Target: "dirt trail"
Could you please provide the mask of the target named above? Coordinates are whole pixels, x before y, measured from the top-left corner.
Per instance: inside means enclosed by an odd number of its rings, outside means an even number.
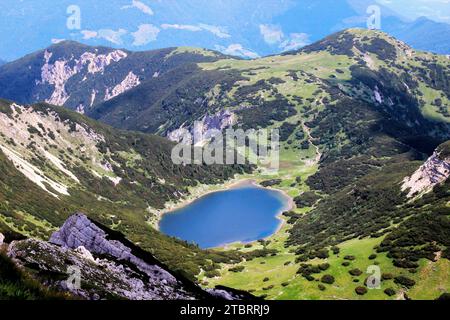
[[[313,166],[319,163],[322,156],[322,154],[319,147],[313,143],[313,139],[311,133],[311,129],[308,127],[306,125],[303,121],[302,123],[302,127],[305,133],[307,134],[309,143],[316,149],[316,155],[314,159],[309,159],[304,161],[307,166]]]

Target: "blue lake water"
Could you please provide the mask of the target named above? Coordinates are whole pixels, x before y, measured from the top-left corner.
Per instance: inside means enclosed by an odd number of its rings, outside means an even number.
[[[228,190],[211,193],[182,208],[166,214],[162,218],[159,225],[160,231],[167,235],[198,244],[202,248],[213,248],[236,242],[246,243],[265,238],[275,233],[282,222],[277,216],[288,208],[289,199],[280,192],[263,188],[250,184]]]

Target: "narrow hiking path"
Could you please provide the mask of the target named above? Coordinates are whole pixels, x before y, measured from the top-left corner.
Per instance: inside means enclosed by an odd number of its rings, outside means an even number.
[[[313,166],[319,163],[322,156],[322,152],[321,154],[320,149],[317,145],[314,144],[312,135],[311,134],[311,130],[310,128],[306,126],[306,125],[302,120],[302,126],[303,130],[307,135],[309,143],[315,148],[316,152],[316,156],[312,159],[305,160],[305,165],[309,166]]]

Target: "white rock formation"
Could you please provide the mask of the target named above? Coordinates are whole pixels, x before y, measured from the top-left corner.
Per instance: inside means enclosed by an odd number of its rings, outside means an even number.
[[[367,66],[372,70],[376,70],[375,63],[373,59],[368,53],[364,53],[364,55],[363,59],[366,63]]]
[[[374,97],[375,101],[379,103],[380,104],[384,103],[383,102],[383,98],[379,90],[378,86],[376,86],[373,92],[374,93]]]
[[[69,95],[65,92],[65,85],[68,80],[78,72],[75,66],[73,69],[68,66],[68,62],[64,60],[60,61],[55,61],[54,65],[49,63],[53,53],[45,51],[44,55],[45,63],[41,70],[41,84],[49,83],[48,84],[54,85],[54,90],[50,98],[46,99],[46,102],[56,105],[63,105],[69,99]]]
[[[221,288],[204,291],[192,283],[178,278],[166,270],[161,263],[152,256],[129,242],[115,235],[113,240],[109,230],[94,223],[81,213],[77,213],[69,218],[61,228],[51,236],[50,243],[61,246],[66,250],[73,249],[78,256],[90,262],[90,265],[100,265],[103,271],[112,276],[105,285],[113,292],[129,299],[181,299],[185,300],[205,298],[209,296],[219,299],[234,300],[244,297],[241,292],[237,292],[231,289]],[[106,258],[93,258],[96,256],[101,256]],[[87,274],[99,271],[91,271]],[[82,263],[81,267],[86,268]]]
[[[109,88],[106,89],[106,92],[104,100],[105,101],[111,100],[113,98],[137,86],[141,83],[138,76],[137,76],[132,72],[130,71],[123,81],[112,89],[111,93]]]
[[[76,249],[73,251],[79,254],[82,257],[87,260],[91,261],[95,263],[96,261],[91,252],[87,250],[84,246],[81,246]]]
[[[172,300],[176,299],[191,300],[196,297],[162,281],[153,281],[132,266],[119,261],[106,258],[99,258],[93,261],[93,256],[85,248],[81,254],[80,249],[74,250],[62,247],[38,240],[30,239],[11,243],[8,250],[8,255],[19,265],[33,264],[39,266],[40,270],[50,274],[67,274],[66,278],[45,279],[46,284],[56,289],[67,291],[86,299],[94,300],[107,299],[115,296],[123,299],[138,300]],[[80,270],[81,286],[77,288],[73,286],[70,277],[74,275],[70,270]]]
[[[181,126],[180,128],[170,132],[167,136],[168,139],[175,142],[184,142],[191,145],[193,141],[193,137],[198,137],[195,142],[196,145],[202,145],[208,138],[208,132],[215,131],[221,131],[234,125],[237,121],[237,117],[232,111],[226,110],[217,113],[213,115],[207,115],[200,121],[196,121],[193,128],[189,130]],[[191,135],[191,139],[183,139],[186,134]]]
[[[122,178],[120,177],[108,177],[108,178],[114,185],[115,186],[119,185],[122,180]]]
[[[91,96],[90,106],[91,108],[94,104],[96,97],[97,91],[94,89],[92,89]]]
[[[6,156],[15,166],[23,175],[36,184],[41,188],[56,198],[60,197],[47,188],[46,183],[54,190],[60,194],[68,196],[69,195],[67,186],[59,183],[47,177],[44,172],[29,162],[27,160],[23,159],[21,155],[5,146],[0,144],[0,149]]]
[[[76,112],[81,114],[85,114],[85,109],[83,104],[81,104],[76,108]]]
[[[409,190],[408,197],[411,198],[417,195],[421,195],[429,192],[437,185],[445,181],[449,178],[450,174],[450,158],[441,159],[437,151],[411,176],[404,179],[402,187],[402,191],[406,191]]]
[[[44,54],[44,64],[41,69],[41,81],[38,81],[37,84],[49,84],[54,86],[54,90],[50,97],[45,102],[56,105],[64,105],[70,96],[66,91],[66,83],[74,76],[82,72],[86,68],[86,72],[89,74],[104,72],[105,68],[114,62],[117,62],[127,57],[127,53],[120,50],[116,50],[104,55],[87,52],[82,54],[79,59],[72,58],[68,60],[58,60],[53,63],[50,63],[53,53],[46,50]],[[83,80],[86,80],[86,76]]]
[[[107,255],[115,258],[119,260],[128,261],[147,274],[154,282],[165,280],[167,284],[177,286],[178,282],[176,278],[166,271],[157,265],[152,265],[137,257],[132,253],[132,249],[126,246],[122,243],[116,240],[109,240],[107,233],[92,222],[83,214],[78,213],[70,217],[60,229],[51,236],[49,242],[54,244],[73,249],[83,246],[86,250],[98,255]]]
[[[93,74],[103,72],[107,66],[114,62],[117,62],[127,57],[127,53],[121,50],[116,50],[104,55],[98,55],[94,53],[88,52],[82,54],[78,63],[77,67],[81,69],[85,65],[87,65],[89,74]]]

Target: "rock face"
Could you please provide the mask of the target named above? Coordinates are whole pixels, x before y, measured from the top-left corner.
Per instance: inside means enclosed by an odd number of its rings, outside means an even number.
[[[59,231],[55,232],[51,237],[49,242],[63,247],[74,249],[83,247],[94,255],[104,255],[109,256],[120,261],[125,261],[130,262],[148,275],[152,279],[159,281],[165,280],[170,285],[177,286],[177,279],[159,266],[156,260],[152,257],[146,259],[142,259],[133,254],[132,248],[126,246],[120,241],[108,239],[108,234],[98,226],[92,222],[83,214],[77,213],[68,219]]]
[[[51,287],[66,291],[86,299],[101,299],[122,298],[136,300],[174,300],[219,299],[235,300],[252,297],[248,294],[223,287],[205,291],[193,283],[181,276],[171,272],[150,254],[131,243],[120,234],[90,220],[84,214],[78,213],[69,218],[59,231],[53,234],[49,242],[34,240],[13,241],[10,245],[7,254],[22,266],[46,275],[43,281]],[[77,278],[73,276],[79,275],[79,281],[77,286]]]
[[[426,193],[430,191],[437,185],[445,181],[449,178],[450,174],[450,157],[442,157],[441,152],[437,151],[410,177],[405,178],[402,187],[402,191],[409,190],[408,197],[410,198],[414,196]]]
[[[186,66],[198,62],[208,62],[216,59],[220,56],[206,51],[197,53],[185,52],[178,52],[175,48],[171,48],[140,52],[133,52],[103,47],[92,47],[70,41],[62,41],[47,48],[31,54],[14,62],[10,68],[6,65],[1,67],[0,74],[0,97],[23,104],[31,104],[43,101],[52,104],[66,107],[72,110],[84,111],[88,115],[95,107],[138,86],[146,81],[160,77],[182,66]]]
[[[41,241],[29,239],[24,241],[14,242],[9,246],[8,255],[21,265],[32,270],[47,274],[47,279],[42,279],[46,285],[65,291],[69,291],[73,294],[80,297],[93,300],[115,298],[121,298],[137,300],[176,299],[196,299],[195,295],[190,295],[186,292],[173,286],[172,282],[165,284],[162,279],[159,284],[152,280],[147,275],[136,269],[109,258],[99,258],[95,259],[91,256],[81,246],[78,250],[73,250]],[[80,274],[80,286],[76,286],[76,278],[70,276]]]
[[[183,127],[168,133],[167,138],[172,141],[177,142],[182,142],[188,144],[203,145],[204,142],[208,140],[218,132],[233,126],[237,121],[237,116],[232,112],[228,110],[225,110],[212,115],[207,115],[202,118],[201,121],[196,121],[192,129],[189,130]]]
[[[130,72],[124,80],[119,84],[114,87],[110,92],[109,88],[107,88],[106,93],[104,100],[107,101],[139,85],[140,83],[139,77],[135,75],[131,70]],[[94,102],[91,102],[91,107],[93,103]]]
[[[114,62],[117,62],[127,57],[127,53],[120,50],[116,50],[106,54],[95,54],[90,52],[86,52],[81,55],[79,59],[69,59],[71,60],[57,59],[54,63],[50,63],[53,53],[46,50],[44,54],[45,64],[42,66],[41,79],[37,84],[48,84],[54,86],[54,90],[50,98],[47,98],[45,101],[51,104],[63,106],[70,97],[70,96],[66,91],[66,83],[73,77],[81,72],[86,66],[88,74],[92,74],[104,72],[105,68]],[[69,66],[74,63],[73,67]]]

